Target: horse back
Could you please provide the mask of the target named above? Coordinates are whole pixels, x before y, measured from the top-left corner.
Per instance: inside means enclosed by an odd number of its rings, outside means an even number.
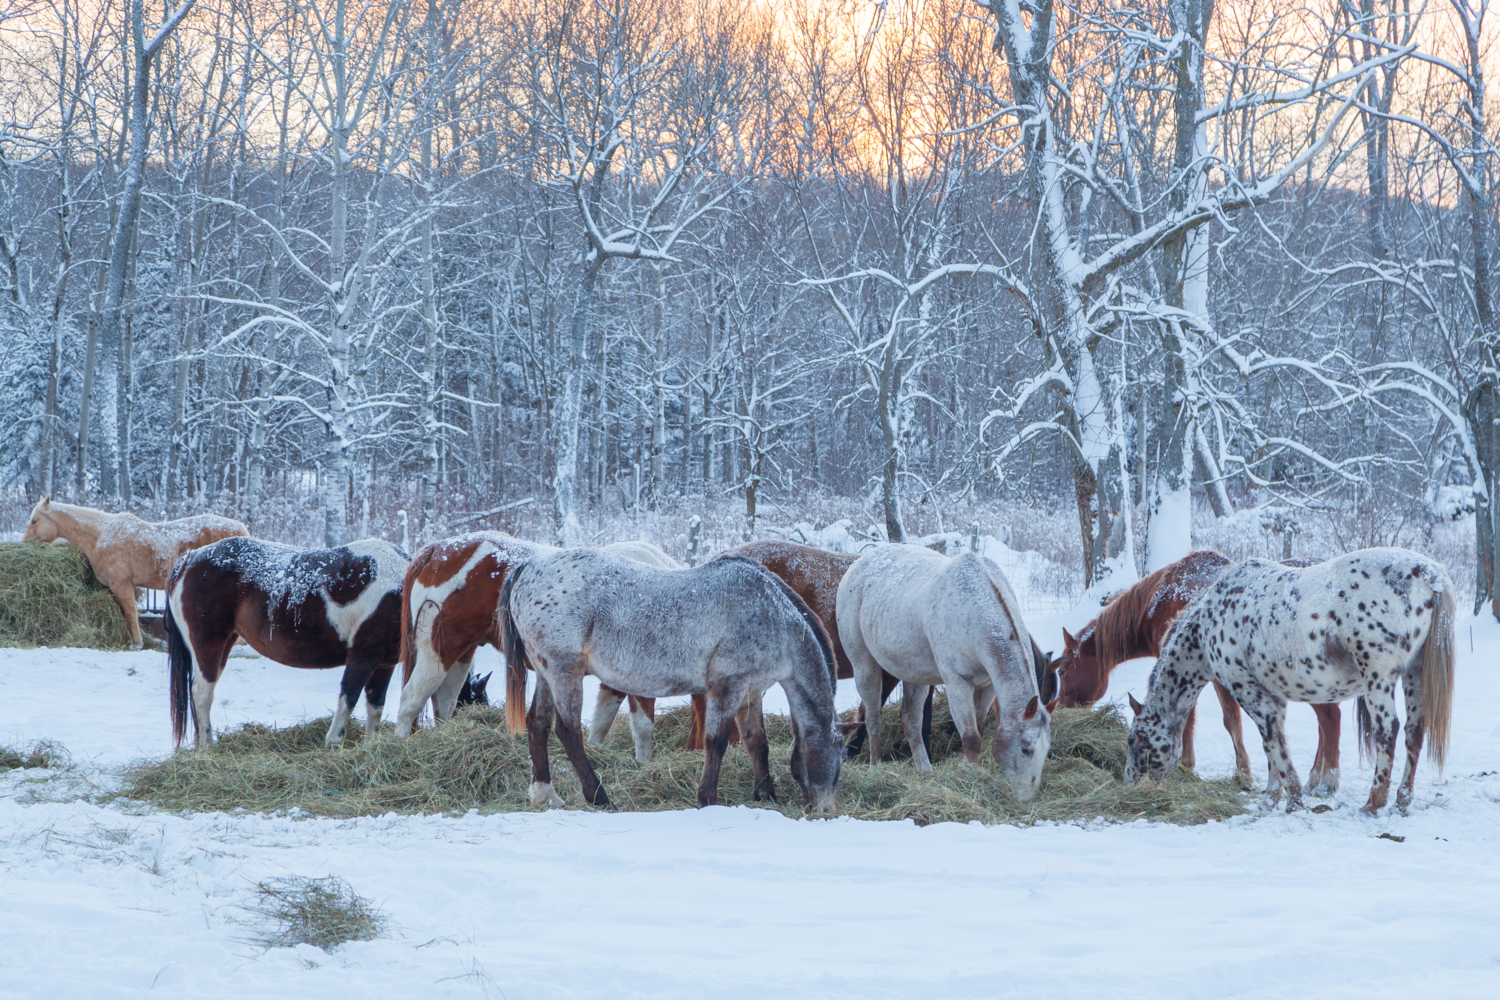
[[[728,551],[719,557],[738,556],[757,562],[787,585],[820,621],[830,640],[839,678],[853,677],[853,670],[838,633],[837,610],[837,593],[844,576],[858,557],[850,554],[837,553],[788,541],[765,540],[750,543]]]

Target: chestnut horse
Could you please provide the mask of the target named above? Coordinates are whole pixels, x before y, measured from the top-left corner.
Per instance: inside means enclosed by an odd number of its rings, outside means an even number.
[[[311,669],[345,667],[337,709],[324,742],[327,747],[338,745],[362,689],[366,698],[366,731],[372,733],[379,727],[386,690],[399,655],[401,590],[407,555],[386,541],[367,539],[334,549],[302,550],[256,539],[228,538],[189,553],[180,560],[170,576],[165,624],[168,643],[171,714],[175,741],[181,745],[191,707],[196,747],[213,742],[210,715],[215,689],[237,635],[263,656],[288,666]]]
[[[1064,630],[1064,652],[1056,661],[1061,677],[1060,704],[1066,707],[1088,707],[1104,696],[1112,669],[1128,659],[1159,656],[1161,644],[1176,617],[1193,598],[1216,581],[1232,561],[1215,550],[1198,550],[1152,573],[1115,597],[1097,618],[1087,624],[1076,638]],[[1338,704],[1314,704],[1319,726],[1319,745],[1310,776],[1311,791],[1318,795],[1330,795],[1338,788],[1340,713]],[[1233,742],[1237,770],[1247,782],[1251,774],[1250,760],[1244,744],[1241,711],[1232,694],[1215,679],[1214,688],[1222,709],[1223,723]],[[1188,712],[1184,730],[1181,762],[1191,769],[1195,765],[1194,742],[1196,707]],[[1307,566],[1306,560],[1289,560],[1285,566]]]
[[[428,544],[417,553],[406,570],[401,609],[403,684],[396,725],[398,736],[410,736],[425,704],[431,699],[437,720],[450,719],[477,647],[487,643],[499,649],[502,642],[495,617],[499,594],[512,566],[561,551],[494,531],[479,531]],[[648,756],[655,699],[631,699],[631,718],[639,759]],[[525,680],[508,674],[507,716],[514,732],[524,727]],[[604,549],[657,564],[675,565],[664,553],[647,543],[625,542]],[[618,696],[601,688],[600,699],[618,707]]]
[[[758,696],[778,682],[787,695],[794,738],[790,767],[812,811],[833,812],[843,749],[834,731],[835,666],[829,640],[817,618],[786,584],[749,559],[721,559],[679,572],[657,569],[591,549],[573,549],[512,568],[498,602],[508,672],[522,678],[532,664],[539,678],[527,719],[532,776],[530,795],[533,805],[563,805],[551,782],[547,737],[555,715],[559,738],[578,775],[587,802],[609,808],[609,800],[585,751],[581,721],[583,676],[590,674],[614,689],[650,697],[705,693],[708,697],[705,761],[696,796],[700,805],[717,804],[719,771],[732,722],[737,715],[753,763],[755,799],[776,801]]]
[[[98,580],[109,589],[121,608],[131,643],[140,648],[144,643],[138,620],[135,587],[164,590],[174,565],[184,553],[227,537],[249,535],[246,526],[237,520],[213,515],[201,515],[165,522],[147,522],[130,513],[113,514],[91,508],[55,502],[45,496],[33,508],[22,541],[52,542],[61,536],[85,554]]]

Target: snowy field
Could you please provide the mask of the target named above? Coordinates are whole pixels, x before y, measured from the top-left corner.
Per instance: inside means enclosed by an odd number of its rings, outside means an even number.
[[[23,997],[509,997],[991,997],[995,996],[1240,997],[1500,997],[1500,627],[1486,618],[1462,621],[1453,747],[1445,780],[1424,763],[1411,815],[1359,816],[1370,773],[1357,768],[1352,719],[1345,713],[1343,786],[1330,813],[1253,814],[1192,829],[1150,824],[1014,827],[788,820],[768,811],[738,808],[650,814],[567,812],[450,818],[389,816],[351,821],[224,814],[176,815],[78,800],[82,789],[111,789],[119,766],[170,749],[163,654],[0,650],[0,745],[54,739],[68,747],[87,782],[36,770],[0,775],[0,995]],[[387,936],[325,953],[309,946],[264,950],[251,943],[259,928],[244,907],[262,878],[339,874],[388,916]],[[291,722],[331,710],[338,673],[293,671],[253,656],[235,656],[215,700],[215,723]],[[1227,774],[1233,760],[1211,694],[1204,694],[1199,723],[1200,771]],[[1295,763],[1305,777],[1317,736],[1310,708],[1290,708]],[[1109,696],[1143,695],[1149,660],[1118,669]],[[1081,625],[1077,613],[1029,623],[1051,649],[1060,624]]]

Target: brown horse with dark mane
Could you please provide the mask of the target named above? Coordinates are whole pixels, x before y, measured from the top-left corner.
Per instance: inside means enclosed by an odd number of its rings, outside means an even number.
[[[1159,656],[1162,642],[1176,617],[1196,595],[1212,584],[1232,562],[1218,551],[1200,550],[1150,574],[1120,594],[1075,637],[1064,630],[1064,652],[1056,662],[1061,675],[1061,705],[1068,707],[1090,706],[1105,695],[1112,670],[1127,659]],[[1314,704],[1319,726],[1319,745],[1309,779],[1314,794],[1329,795],[1338,788],[1340,711],[1338,704]],[[1221,706],[1224,725],[1233,742],[1237,772],[1248,782],[1251,764],[1243,740],[1241,709],[1230,692],[1215,680],[1214,687]],[[1195,762],[1193,746],[1195,708],[1189,712],[1184,730],[1182,763],[1191,769]],[[1308,560],[1288,560],[1286,566],[1308,566]]]

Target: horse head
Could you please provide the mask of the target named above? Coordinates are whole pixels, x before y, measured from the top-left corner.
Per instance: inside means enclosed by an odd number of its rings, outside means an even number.
[[[490,705],[486,691],[488,681],[492,675],[492,671],[482,676],[471,674],[466,678],[457,698],[456,706],[475,705]]]
[[[1055,661],[1060,683],[1056,699],[1063,707],[1086,707],[1095,703],[1106,693],[1108,686],[1108,673],[1102,666],[1092,630],[1085,630],[1082,639],[1077,639],[1064,628],[1064,651]]]
[[[51,542],[59,538],[59,530],[55,520],[50,516],[51,496],[44,496],[34,507],[30,515],[22,542]]]
[[[1143,705],[1131,695],[1127,695],[1135,716],[1127,738],[1127,755],[1124,772],[1124,784],[1133,785],[1143,778],[1160,781],[1174,769],[1182,757],[1183,745],[1182,728],[1169,726],[1158,709],[1153,707],[1149,699],[1147,705]]]
[[[1022,707],[1017,720],[1007,723],[1003,720],[997,725],[992,747],[993,758],[1011,784],[1013,793],[1019,802],[1032,800],[1040,790],[1043,769],[1050,746],[1050,708],[1042,704],[1039,696],[1032,694]],[[1007,710],[1003,707],[1006,699],[1001,699],[1002,714]]]
[[[791,773],[804,794],[809,809],[814,813],[832,815],[836,810],[837,782],[844,756],[844,742],[831,724],[824,733],[821,727],[815,726],[812,733],[803,733],[802,727],[794,725],[794,743],[790,763]]]

